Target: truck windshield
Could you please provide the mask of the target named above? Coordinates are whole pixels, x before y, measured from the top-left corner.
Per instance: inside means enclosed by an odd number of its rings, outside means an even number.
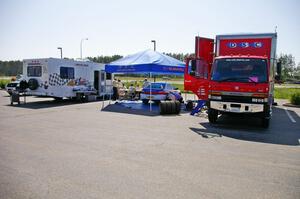
[[[211,80],[215,81],[242,82],[253,82],[258,83],[267,82],[267,61],[263,59],[235,59],[232,58],[228,59],[220,59],[216,60],[213,69],[212,73]]]

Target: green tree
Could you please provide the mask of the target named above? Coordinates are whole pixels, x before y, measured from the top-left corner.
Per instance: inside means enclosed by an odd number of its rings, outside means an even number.
[[[92,57],[88,57],[89,60],[94,62],[107,64],[108,63],[112,62],[119,59],[123,57],[124,56],[119,55],[107,56],[100,55],[102,56]]]
[[[292,79],[294,77],[295,67],[295,58],[291,55],[293,54],[284,54],[282,53],[279,58],[278,60],[281,62],[282,68],[282,79],[284,80],[288,79]]]

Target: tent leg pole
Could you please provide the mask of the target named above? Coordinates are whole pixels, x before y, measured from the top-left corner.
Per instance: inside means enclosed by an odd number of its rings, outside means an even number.
[[[152,89],[151,82],[152,74],[150,71],[150,101],[149,99],[150,107],[150,112],[152,112],[152,102],[150,102],[152,98]]]

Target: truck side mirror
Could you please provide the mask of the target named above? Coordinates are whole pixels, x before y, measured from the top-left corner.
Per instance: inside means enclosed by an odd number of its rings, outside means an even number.
[[[277,74],[281,77],[282,65],[281,61],[280,60],[279,62],[277,62],[276,70]]]
[[[276,72],[277,74],[275,76],[275,82],[279,83],[281,79],[281,75],[282,69],[281,61],[277,62],[276,68]]]

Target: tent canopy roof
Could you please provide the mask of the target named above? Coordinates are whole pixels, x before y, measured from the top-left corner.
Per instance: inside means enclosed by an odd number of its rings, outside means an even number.
[[[131,55],[125,57],[105,65],[105,71],[111,73],[143,73],[148,72],[170,74],[184,74],[185,63],[180,61],[176,59],[153,50],[144,50],[146,51],[139,52],[135,54]]]

